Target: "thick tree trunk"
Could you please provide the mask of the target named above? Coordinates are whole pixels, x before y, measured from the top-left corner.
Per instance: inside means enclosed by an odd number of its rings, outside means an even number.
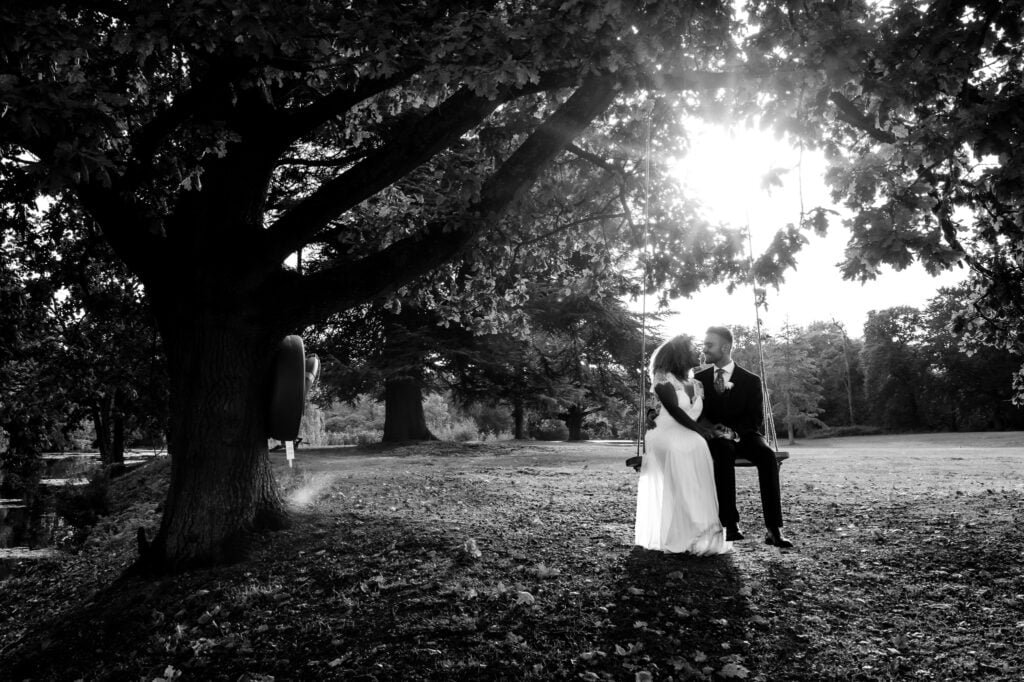
[[[93,406],[92,412],[94,426],[96,433],[96,444],[102,463],[107,466],[124,464],[124,417],[121,402],[120,391],[111,396],[103,395]]]
[[[568,441],[579,441],[584,440],[583,435],[583,424],[587,413],[580,406],[572,405],[564,414],[560,415],[567,427],[569,434]]]
[[[101,461],[105,462],[108,456],[109,444],[109,427],[107,411],[103,409],[102,401],[106,398],[104,397],[97,401],[92,405],[92,413],[93,425],[96,435],[95,445],[100,454]]]
[[[514,424],[513,431],[515,439],[525,439],[525,409],[521,399],[517,397],[513,404],[513,420]]]
[[[146,573],[174,572],[243,558],[252,531],[285,527],[287,520],[282,499],[273,476],[268,455],[267,414],[277,334],[263,329],[253,330],[244,320],[209,317],[192,329],[163,327],[170,372],[171,394],[171,421],[170,428],[171,480],[160,529],[151,544],[140,534],[140,558],[137,568]]]
[[[109,460],[104,461],[104,464],[111,465],[120,466],[124,464],[124,458],[125,440],[124,436],[125,428],[125,420],[123,411],[118,408],[113,416],[113,437]]]
[[[415,440],[436,440],[435,436],[430,432],[426,424],[423,406],[423,395],[420,383],[412,377],[404,376],[389,380],[385,384],[385,420],[383,438],[383,442],[399,442]]]

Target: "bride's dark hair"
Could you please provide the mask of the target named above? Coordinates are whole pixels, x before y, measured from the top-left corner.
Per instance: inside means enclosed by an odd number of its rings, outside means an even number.
[[[680,335],[670,339],[659,346],[652,355],[649,368],[651,384],[653,386],[666,380],[669,374],[674,375],[681,380],[686,379],[690,369],[699,365],[699,358],[691,337],[687,335]]]

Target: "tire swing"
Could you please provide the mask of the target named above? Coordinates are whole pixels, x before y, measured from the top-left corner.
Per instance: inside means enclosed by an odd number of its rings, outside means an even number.
[[[306,398],[318,379],[320,369],[320,361],[317,355],[313,354],[306,356],[302,339],[297,335],[289,335],[282,340],[277,349],[275,356],[268,419],[268,437],[283,442],[288,463],[291,468]]]

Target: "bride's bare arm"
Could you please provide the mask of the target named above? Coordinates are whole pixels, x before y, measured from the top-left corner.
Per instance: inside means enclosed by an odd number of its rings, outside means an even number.
[[[669,382],[656,384],[654,390],[666,412],[682,425],[696,432],[707,440],[713,439],[713,432],[705,426],[699,424],[687,415],[685,411],[680,408],[678,402],[675,388]]]

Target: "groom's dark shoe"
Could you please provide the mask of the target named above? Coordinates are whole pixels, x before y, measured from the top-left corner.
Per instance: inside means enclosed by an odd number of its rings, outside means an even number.
[[[783,536],[780,529],[772,527],[767,529],[767,532],[765,538],[765,544],[775,546],[781,548],[791,548],[794,546],[792,542]]]
[[[726,541],[730,542],[743,540],[745,537],[739,529],[737,525],[733,524],[726,526]]]

